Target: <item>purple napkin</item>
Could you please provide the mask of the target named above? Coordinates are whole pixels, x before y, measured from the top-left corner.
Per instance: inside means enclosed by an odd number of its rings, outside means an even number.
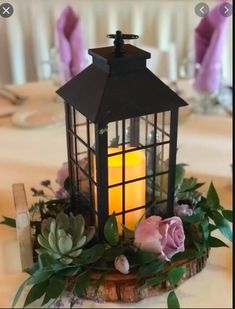
[[[83,41],[80,20],[79,16],[77,16],[73,9],[68,5],[62,12],[56,23],[56,46],[58,50],[60,61],[60,72],[62,80],[65,82],[69,80],[80,72],[85,68],[86,64],[86,57],[85,50],[83,45]]]
[[[198,68],[195,73],[195,81],[194,86],[196,90],[203,92],[213,92],[218,90],[220,86],[221,76],[221,68],[223,48],[225,43],[227,23],[228,17],[223,17],[219,11],[219,7],[224,2],[220,0],[220,4],[210,11],[208,15],[203,18],[195,30],[195,57],[196,65]]]

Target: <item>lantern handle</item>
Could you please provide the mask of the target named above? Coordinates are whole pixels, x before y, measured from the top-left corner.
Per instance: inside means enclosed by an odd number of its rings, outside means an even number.
[[[134,39],[138,39],[139,37],[138,35],[132,34],[124,34],[119,30],[117,30],[115,34],[108,34],[107,37],[110,38],[114,38],[114,42],[113,40],[114,46],[114,53],[119,56],[123,54],[124,52],[123,45],[124,47],[124,39],[129,39],[127,40]]]

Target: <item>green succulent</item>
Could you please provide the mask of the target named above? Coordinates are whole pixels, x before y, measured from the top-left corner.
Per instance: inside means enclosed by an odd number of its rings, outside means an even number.
[[[41,234],[39,234],[37,238],[38,242],[42,248],[37,250],[36,250],[38,254],[47,252],[54,258],[60,260],[60,262],[64,264],[68,264],[72,263],[73,259],[79,256],[82,252],[84,246],[94,237],[95,231],[95,227],[91,226],[85,230],[85,222],[83,216],[79,214],[75,216],[71,214],[69,215],[61,212],[54,218],[49,218],[43,221],[41,225]]]

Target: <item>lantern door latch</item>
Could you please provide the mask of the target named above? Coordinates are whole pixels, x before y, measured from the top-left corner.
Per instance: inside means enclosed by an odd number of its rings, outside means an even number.
[[[125,52],[123,47],[124,45],[124,39],[130,40],[133,39],[138,39],[139,37],[138,35],[132,34],[124,34],[119,30],[117,30],[115,34],[108,34],[107,37],[110,38],[114,38],[114,42],[113,40],[114,46],[114,53],[118,56],[120,56]]]

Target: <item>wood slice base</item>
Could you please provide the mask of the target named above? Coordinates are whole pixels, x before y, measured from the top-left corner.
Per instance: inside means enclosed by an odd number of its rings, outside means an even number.
[[[117,272],[106,275],[102,280],[102,282],[97,292],[97,279],[98,281],[102,273],[94,272],[91,276],[90,284],[86,290],[84,298],[92,300],[96,298],[100,299],[101,301],[114,302],[124,302],[126,303],[137,302],[145,298],[162,294],[170,289],[170,284],[166,281],[158,285],[150,287],[145,287],[137,286],[136,281],[137,281],[137,277],[136,273],[131,273],[127,275],[122,274]],[[173,266],[184,266],[186,270],[184,275],[179,284],[180,284],[200,272],[206,265],[208,254],[205,254],[204,256],[190,260],[183,260],[174,264]]]
[[[101,278],[102,274],[98,272],[92,272],[90,283],[85,292],[84,298],[93,300],[97,298],[102,301],[113,302],[122,302],[126,303],[137,302],[145,298],[162,294],[170,289],[170,284],[166,281],[161,283],[161,284],[150,287],[137,286],[137,275],[135,272],[125,275],[118,272],[111,273],[104,276],[97,291],[97,281]],[[20,254],[22,266],[22,270],[33,265],[33,259],[29,218],[25,192],[23,184],[17,184],[13,185],[13,189],[16,211],[16,221],[17,225],[18,239],[20,246]],[[203,255],[203,256],[189,260],[182,260],[175,263],[170,267],[179,266],[185,266],[186,271],[179,284],[180,284],[198,273],[206,266],[206,262],[208,257],[208,253]],[[72,281],[76,278],[71,278],[71,283],[75,283]],[[22,225],[22,214],[24,221]],[[164,271],[169,271],[170,268],[166,270]]]

